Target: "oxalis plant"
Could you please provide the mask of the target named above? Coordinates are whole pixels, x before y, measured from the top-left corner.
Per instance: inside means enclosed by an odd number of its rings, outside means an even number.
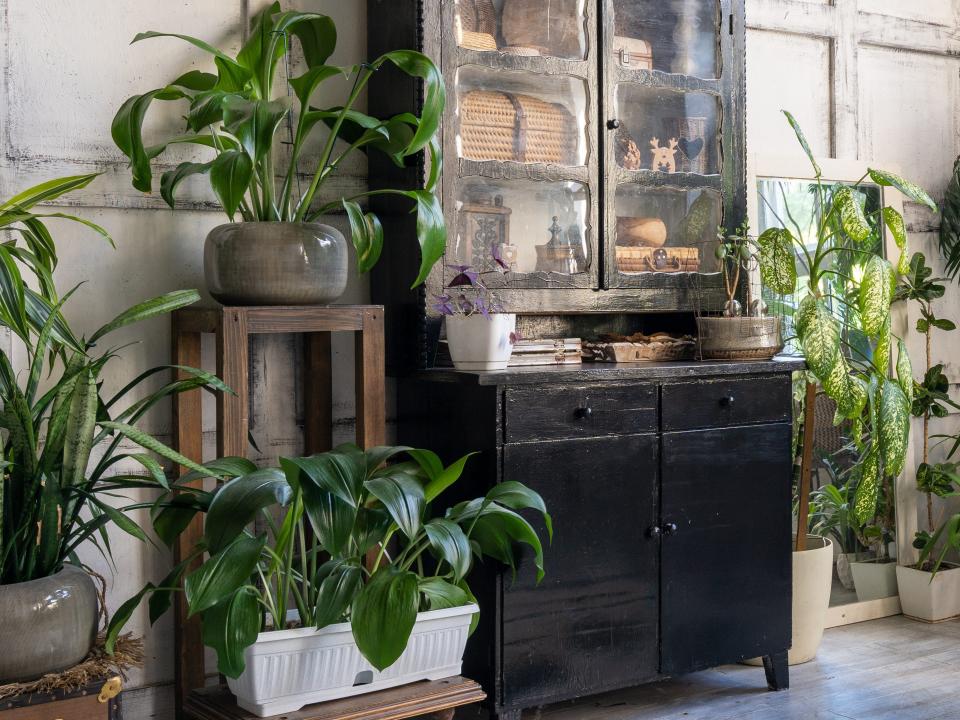
[[[891,334],[891,307],[898,275],[910,272],[906,228],[902,216],[891,207],[881,207],[867,215],[856,190],[867,181],[882,187],[894,187],[911,199],[936,210],[937,206],[924,190],[902,178],[883,170],[871,169],[857,182],[848,186],[825,186],[820,168],[798,123],[789,112],[784,112],[813,168],[816,200],[815,237],[807,237],[792,216],[759,236],[761,276],[766,286],[778,293],[802,295],[794,317],[794,329],[810,373],[837,405],[836,422],[851,421],[853,443],[859,454],[859,478],[852,512],[857,523],[866,526],[877,514],[883,489],[889,504],[893,480],[904,470],[914,388],[911,363],[903,340]],[[875,227],[886,226],[901,253],[896,267],[870,250],[876,242]],[[840,306],[862,331],[866,345],[849,343],[831,306]],[[891,378],[891,344],[897,339],[896,377]],[[806,280],[798,288],[798,259]],[[842,272],[841,283],[827,281]],[[844,288],[839,294],[826,288]]]
[[[404,651],[419,612],[467,605],[475,601],[466,579],[475,561],[484,556],[517,568],[517,543],[530,547],[539,582],[544,573],[542,543],[535,528],[516,511],[531,509],[541,515],[552,538],[552,523],[541,496],[518,482],[504,482],[493,487],[485,496],[440,510],[439,497],[460,479],[469,455],[446,467],[432,451],[402,447],[379,447],[366,451],[347,444],[327,453],[305,458],[282,458],[279,468],[258,469],[245,458],[225,458],[197,469],[183,479],[184,483],[206,476],[233,477],[213,494],[180,484],[181,493],[158,499],[154,514],[155,530],[170,544],[196,513],[205,513],[203,539],[159,585],[149,584],[115,613],[108,631],[108,649],[139,603],[148,596],[152,623],[168,609],[181,577],[190,615],[201,615],[204,642],[217,651],[220,672],[234,678],[244,672],[244,650],[255,642],[260,631],[285,628],[289,610],[294,610],[299,626],[320,628],[348,621],[360,652],[380,671],[392,665]],[[186,572],[189,565],[207,552],[210,557],[194,571]],[[258,518],[267,530],[258,534],[250,529]],[[279,509],[286,509],[281,521],[276,520]]]
[[[152,162],[174,144],[200,145],[213,155],[210,161],[184,162],[160,175],[160,196],[173,208],[179,184],[192,175],[207,175],[213,190],[231,221],[238,215],[244,221],[311,222],[339,209],[347,211],[360,271],[367,272],[379,261],[385,234],[377,215],[364,213],[358,201],[377,195],[394,195],[410,199],[417,213],[417,233],[421,251],[421,266],[415,285],[422,283],[437,260],[444,255],[446,231],[441,207],[434,193],[440,170],[440,148],[437,133],[445,102],[445,88],[441,74],[429,57],[411,50],[395,50],[361,65],[342,67],[326,64],[336,48],[337,34],[333,21],[323,14],[283,10],[274,2],[254,17],[248,39],[234,58],[200,39],[180,34],[151,31],[138,34],[132,42],[163,37],[180,38],[212,56],[216,72],[189,71],[166,86],[127,99],[112,120],[112,139],[129,160],[135,189],[150,193],[154,184]],[[381,151],[401,168],[424,150],[431,156],[431,170],[424,190],[377,189],[326,202],[316,202],[343,162],[355,152]],[[359,112],[355,107],[370,78],[387,64],[423,81],[423,106],[420,115],[405,113],[383,120]],[[143,122],[153,101],[187,103],[184,132],[152,146],[144,143]],[[325,81],[346,77],[352,86],[342,106],[315,107],[311,100]],[[296,77],[289,77],[290,55],[298,43],[306,69]],[[285,167],[279,167],[279,145],[289,145]],[[322,140],[319,155],[305,150],[316,139]],[[285,82],[276,82],[282,64]],[[300,177],[309,178],[302,188]]]

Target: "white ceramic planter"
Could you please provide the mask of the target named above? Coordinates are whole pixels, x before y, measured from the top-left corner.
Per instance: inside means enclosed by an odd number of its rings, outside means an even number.
[[[900,565],[896,570],[900,598],[903,614],[913,618],[929,622],[938,622],[955,618],[960,616],[960,568],[954,567],[943,569],[931,578],[931,573]]]
[[[847,590],[855,590],[854,580],[851,568],[852,563],[870,559],[869,553],[861,552],[863,553],[840,553],[836,555],[836,565],[838,577],[843,587]]]
[[[788,659],[790,665],[801,664],[814,659],[822,639],[832,584],[833,556],[832,542],[826,538],[808,536],[805,551],[793,553],[793,602],[792,606],[793,640]]]
[[[898,592],[897,585],[897,566],[895,561],[885,560],[887,561],[870,560],[850,563],[850,568],[853,579],[858,601],[863,602],[896,596]]]
[[[456,315],[445,317],[447,339],[451,357],[457,369],[465,371],[493,371],[506,369],[513,351],[511,336],[516,327],[516,315],[511,313],[491,314],[488,318],[479,313],[470,316]]]
[[[349,623],[337,624],[318,630],[310,628],[260,633],[256,642],[245,651],[246,670],[238,679],[228,679],[228,686],[236,696],[240,707],[260,717],[297,711],[306,705],[380,690],[416,681],[441,679],[459,674],[472,615],[480,610],[475,604],[461,607],[420,613],[406,649],[392,666],[379,672],[362,656],[355,643]]]

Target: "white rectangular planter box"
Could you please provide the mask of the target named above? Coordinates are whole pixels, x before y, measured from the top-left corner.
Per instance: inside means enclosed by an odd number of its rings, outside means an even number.
[[[858,601],[863,602],[896,596],[898,592],[897,577],[897,565],[895,561],[882,561],[872,560],[860,562],[851,562],[850,566]]]
[[[960,568],[955,567],[943,569],[931,578],[931,573],[900,565],[897,571],[900,598],[903,614],[913,618],[929,622],[939,622],[960,616]]]
[[[420,613],[405,651],[392,666],[379,673],[362,655],[355,644],[349,622],[328,626],[318,631],[310,628],[260,633],[256,642],[245,650],[246,669],[239,679],[228,679],[228,685],[241,708],[261,717],[297,711],[306,705],[375,691],[421,680],[434,680],[459,675],[472,615],[480,610],[475,604],[461,607]]]

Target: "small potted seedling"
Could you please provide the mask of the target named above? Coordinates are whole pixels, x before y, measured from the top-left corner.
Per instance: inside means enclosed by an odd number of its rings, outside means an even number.
[[[451,357],[456,368],[465,371],[494,371],[507,369],[516,339],[516,315],[505,311],[500,302],[484,281],[484,275],[503,274],[510,268],[495,252],[494,259],[496,270],[481,272],[467,265],[452,265],[447,267],[455,273],[444,294],[435,296],[434,309],[445,318],[446,334]]]
[[[768,316],[762,297],[753,297],[750,276],[758,272],[760,248],[756,239],[749,237],[749,225],[745,222],[730,235],[722,228],[718,229],[716,255],[721,267],[727,299],[721,317],[698,317],[701,353],[703,359],[738,360],[763,360],[773,358],[783,347],[780,318]],[[746,278],[745,293],[740,292],[741,282]]]

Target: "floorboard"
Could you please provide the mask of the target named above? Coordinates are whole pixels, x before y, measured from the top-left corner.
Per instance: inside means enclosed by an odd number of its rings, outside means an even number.
[[[928,626],[899,616],[827,630],[817,660],[791,669],[791,690],[778,693],[767,692],[762,669],[743,666],[728,666],[655,684],[544,708],[524,715],[524,720],[941,720],[960,718],[956,689],[960,659],[960,621]]]

